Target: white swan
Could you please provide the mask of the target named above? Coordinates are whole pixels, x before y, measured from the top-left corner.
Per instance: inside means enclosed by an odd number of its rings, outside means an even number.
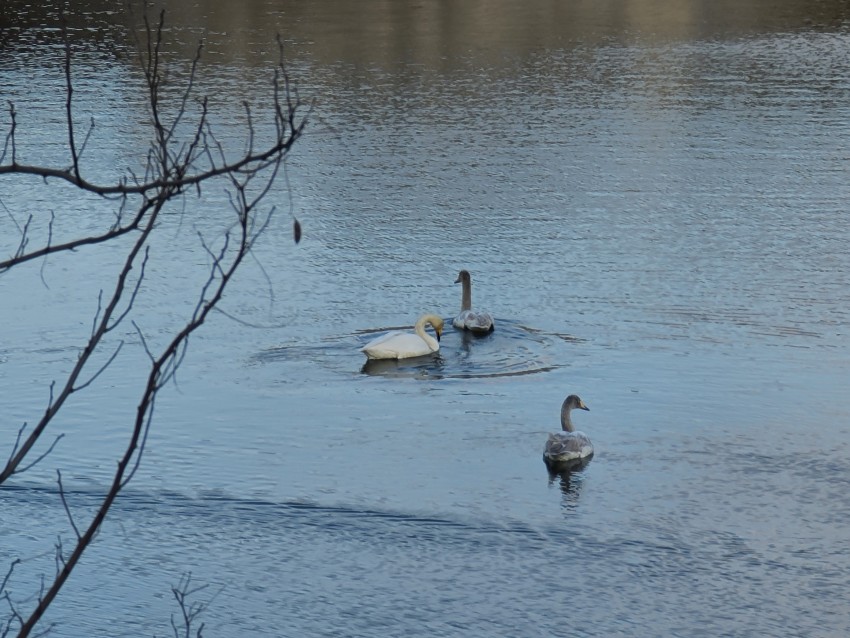
[[[462,283],[462,298],[461,311],[453,320],[453,326],[458,329],[467,330],[476,333],[488,333],[494,329],[494,322],[492,316],[488,313],[473,310],[471,300],[471,278],[470,273],[466,270],[461,270],[454,283]]]
[[[588,411],[590,410],[577,395],[569,395],[563,402],[561,412],[561,420],[562,432],[550,434],[547,440],[543,456],[547,465],[560,465],[580,462],[584,459],[589,459],[593,454],[593,447],[591,441],[584,433],[575,431],[570,416],[571,409],[577,408]]]
[[[415,323],[415,334],[399,331],[391,331],[371,341],[360,349],[369,359],[401,359],[429,355],[439,350],[439,341],[444,325],[443,319],[433,314],[425,314]],[[436,334],[436,339],[425,332],[425,324],[431,324]]]

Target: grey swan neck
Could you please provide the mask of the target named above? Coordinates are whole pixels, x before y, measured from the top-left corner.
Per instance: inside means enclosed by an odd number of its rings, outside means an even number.
[[[471,282],[469,277],[464,277],[462,280],[462,297],[461,312],[471,310],[472,306],[471,297]]]
[[[562,406],[561,415],[561,426],[563,431],[570,432],[575,432],[570,416],[571,408],[565,404]]]

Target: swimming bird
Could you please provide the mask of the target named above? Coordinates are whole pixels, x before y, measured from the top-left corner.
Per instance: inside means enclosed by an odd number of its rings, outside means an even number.
[[[579,464],[593,455],[593,447],[591,441],[584,433],[575,431],[569,413],[576,408],[588,411],[590,410],[579,397],[573,394],[568,396],[563,402],[561,410],[561,422],[562,432],[550,434],[547,440],[543,456],[547,465]]]
[[[494,321],[491,315],[487,312],[477,311],[472,309],[471,295],[471,278],[470,273],[466,270],[461,270],[454,283],[462,283],[462,298],[461,311],[453,320],[453,326],[459,329],[468,330],[474,333],[484,334],[494,330]]]
[[[369,359],[401,359],[429,355],[439,350],[439,341],[444,325],[444,320],[435,314],[425,314],[419,318],[414,327],[415,333],[399,331],[391,331],[371,341],[360,349]],[[425,324],[431,324],[436,334],[436,339],[425,332]]]

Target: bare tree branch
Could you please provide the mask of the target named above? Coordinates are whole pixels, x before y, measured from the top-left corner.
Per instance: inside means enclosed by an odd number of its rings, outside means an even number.
[[[128,254],[115,286],[112,296],[105,309],[96,330],[80,354],[76,363],[55,401],[51,402],[43,416],[17,452],[0,472],[0,485],[17,471],[18,467],[54,416],[73,392],[78,378],[106,332],[108,326],[114,312],[123,295],[127,278],[139,253],[145,245],[150,234],[154,227],[154,223],[149,223],[142,232]],[[161,196],[153,210],[154,215],[158,214],[167,199]]]
[[[177,586],[172,587],[172,592],[179,606],[181,618],[181,623],[176,622],[173,613],[171,617],[171,626],[175,638],[202,638],[202,632],[205,625],[201,623],[193,635],[193,626],[198,617],[206,610],[211,602],[223,591],[224,587],[220,589],[206,602],[189,601],[190,599],[209,586],[204,585],[191,588],[191,572],[182,576]]]
[[[133,307],[144,279],[145,271],[150,255],[150,246],[145,246],[145,254],[140,267],[140,272],[133,290],[127,303],[125,310],[109,325],[105,328],[105,332],[108,332],[116,328],[129,314]]]
[[[47,450],[30,462],[34,447],[72,394],[88,389],[113,365],[125,342],[121,341],[94,371],[95,362],[107,348],[106,335],[127,320],[134,326],[149,362],[146,379],[127,440],[108,487],[91,519],[85,525],[74,519],[60,471],[56,472],[59,498],[74,534],[74,547],[65,548],[60,537],[54,545],[55,578],[41,584],[34,610],[28,616],[19,613],[7,590],[15,562],[0,583],[0,596],[11,608],[4,625],[0,621],[0,638],[17,628],[19,638],[38,634],[37,627],[100,529],[116,498],[138,471],[147,446],[159,392],[174,381],[188,351],[190,339],[218,305],[239,268],[273,218],[277,208],[264,205],[292,145],[301,137],[312,109],[304,109],[283,64],[283,44],[278,36],[280,58],[271,83],[269,106],[272,121],[264,127],[250,105],[245,102],[245,147],[232,157],[212,129],[207,98],[193,99],[203,44],[199,44],[186,83],[178,97],[175,114],[162,102],[168,77],[163,51],[164,11],[153,25],[145,12],[143,16],[147,41],[138,45],[152,137],[144,170],[127,170],[125,176],[110,184],[97,184],[87,177],[81,158],[96,129],[93,118],[80,144],[74,121],[73,53],[64,14],[60,14],[64,50],[63,69],[65,85],[64,119],[68,141],[69,168],[18,164],[16,105],[9,103],[10,123],[0,155],[0,175],[39,176],[50,186],[56,180],[73,185],[82,193],[93,193],[115,201],[117,209],[105,230],[56,243],[55,238],[55,213],[51,211],[44,242],[33,248],[37,227],[31,214],[22,226],[8,213],[19,233],[14,254],[0,263],[0,273],[31,260],[109,242],[124,237],[131,239],[111,285],[99,291],[90,331],[67,377],[50,385],[50,396],[43,414],[30,431],[25,423],[19,430],[7,463],[0,470],[0,484],[46,458],[64,435],[58,435]],[[133,315],[151,255],[150,243],[162,212],[173,202],[184,202],[190,190],[200,196],[204,183],[224,178],[234,221],[219,238],[208,243],[201,232],[198,239],[210,259],[208,274],[198,289],[197,298],[181,328],[157,349],[145,335]],[[204,588],[192,588],[190,574],[172,590],[181,609],[183,634],[201,636],[203,623],[195,630],[195,620],[207,606],[188,600]],[[301,236],[300,223],[295,219],[292,234],[297,244]],[[40,273],[46,286],[44,262]],[[265,140],[263,130],[273,131]]]

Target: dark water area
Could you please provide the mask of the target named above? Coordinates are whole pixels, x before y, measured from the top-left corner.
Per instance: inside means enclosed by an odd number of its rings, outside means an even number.
[[[850,226],[847,221],[850,120],[850,9],[845,2],[273,2],[168,4],[164,49],[174,82],[163,93],[177,96],[200,38],[205,41],[198,86],[211,95],[211,116],[224,145],[241,147],[246,99],[262,124],[281,33],[287,67],[314,116],[269,199],[280,211],[210,322],[191,343],[176,386],[161,395],[140,470],[48,616],[56,636],[170,635],[171,587],[187,572],[203,589],[205,635],[344,636],[642,636],[843,636],[849,630],[850,478]],[[127,342],[105,378],[69,402],[52,433],[66,435],[45,462],[0,488],[0,574],[17,557],[13,599],[29,602],[54,569],[53,542],[73,536],[55,488],[60,469],[71,507],[82,521],[97,505],[127,438],[143,380],[144,349],[131,326],[113,340]],[[21,423],[39,419],[52,381],[69,372],[89,331],[100,289],[109,286],[123,252],[116,246],[54,257],[0,274],[0,454],[8,454]],[[139,166],[147,149],[145,100],[128,27],[138,30],[142,17],[112,3],[85,1],[66,10],[75,56],[76,108],[80,122],[96,121],[83,169],[103,182]],[[0,99],[16,103],[20,161],[66,166],[61,37],[54,9],[8,1],[0,8]],[[165,213],[133,317],[152,341],[165,340],[190,312],[209,263],[198,237],[217,238],[230,222],[226,193],[208,191]],[[0,255],[14,253],[29,214],[33,236],[51,231],[56,241],[111,224],[115,203],[36,180],[0,178]],[[497,318],[493,334],[474,338],[446,326],[438,355],[408,361],[367,363],[359,348],[385,329],[409,329],[424,311],[450,319],[460,309],[459,269],[473,273],[473,301]],[[540,458],[548,432],[557,430],[561,400],[577,392],[591,408],[574,419],[594,442],[595,458],[579,472],[550,475]],[[292,245],[292,214],[303,224],[303,241]]]

